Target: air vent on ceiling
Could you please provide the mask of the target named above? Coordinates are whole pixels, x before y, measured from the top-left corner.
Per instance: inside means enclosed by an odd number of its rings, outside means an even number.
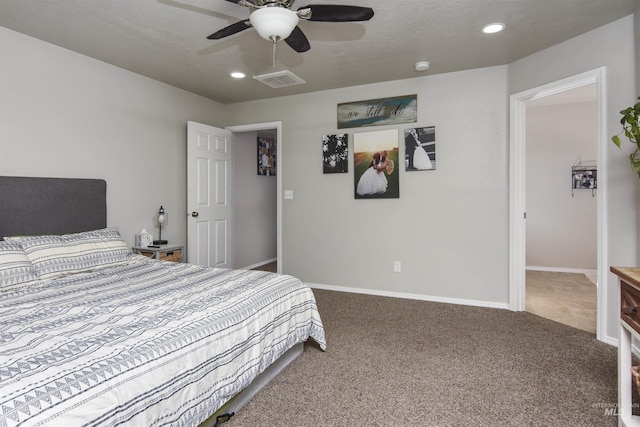
[[[307,83],[304,80],[287,70],[283,70],[285,71],[280,71],[271,73],[254,76],[253,78],[272,88],[279,88],[301,84]]]

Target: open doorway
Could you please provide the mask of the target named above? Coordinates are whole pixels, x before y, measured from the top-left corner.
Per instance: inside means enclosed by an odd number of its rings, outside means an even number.
[[[606,224],[604,204],[606,199],[606,164],[603,160],[605,155],[606,132],[605,128],[605,69],[601,68],[512,95],[510,101],[511,140],[510,147],[510,218],[509,243],[510,249],[509,272],[509,297],[511,310],[518,311],[525,311],[526,269],[526,231],[527,211],[526,184],[528,176],[526,158],[527,101],[539,99],[586,85],[595,85],[596,99],[597,158],[595,159],[599,180],[597,194],[597,279],[597,313],[596,336],[599,340],[603,340],[607,304],[605,291],[607,276],[605,269],[608,264],[608,248],[602,244],[606,235]],[[566,186],[571,185],[571,171],[569,171]]]
[[[597,159],[598,154],[596,90],[595,82],[542,97],[526,100],[526,200],[527,206],[525,311],[595,334],[597,322]]]
[[[230,126],[225,129],[232,131],[235,146],[234,161],[236,172],[240,166],[249,168],[246,175],[247,181],[235,181],[234,195],[243,196],[235,199],[235,208],[236,222],[249,227],[236,234],[236,245],[238,253],[243,250],[251,253],[250,257],[237,259],[236,268],[255,268],[267,261],[279,273],[283,272],[282,251],[282,153],[283,146],[281,121],[255,124]],[[257,162],[258,150],[258,137],[266,138],[276,143],[275,165],[276,174],[268,176],[259,175]],[[250,227],[275,227],[275,231],[273,228],[258,230],[261,234],[260,241],[261,248],[256,248],[252,245]],[[275,257],[264,258],[264,254],[269,253],[269,247],[274,243],[273,236],[275,236]],[[255,212],[257,203],[270,211],[265,213],[265,217],[260,217],[261,212]],[[251,185],[251,181],[259,180],[257,188]],[[275,202],[275,222],[271,220],[273,212]],[[242,151],[243,160],[237,158]],[[249,217],[243,218],[244,213],[248,212]],[[252,196],[263,200],[251,200]],[[268,193],[262,194],[259,190],[263,190]],[[256,196],[255,191],[259,191]]]
[[[236,268],[245,269],[257,269],[277,272],[277,175],[278,171],[276,158],[278,147],[275,128],[267,130],[240,132],[233,133],[234,153],[234,188],[233,193],[235,213],[234,226],[235,252],[234,256]]]

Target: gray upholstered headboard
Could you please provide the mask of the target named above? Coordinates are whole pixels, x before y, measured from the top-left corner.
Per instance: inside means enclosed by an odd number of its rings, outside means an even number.
[[[106,181],[97,179],[38,178],[30,177],[14,177],[0,176],[0,240],[5,236],[59,234],[87,231],[106,227]]]

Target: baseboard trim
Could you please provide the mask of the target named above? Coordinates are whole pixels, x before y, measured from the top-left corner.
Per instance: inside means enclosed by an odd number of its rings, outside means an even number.
[[[309,283],[305,284],[313,289],[327,290],[341,292],[364,294],[369,295],[408,299],[444,303],[462,305],[490,308],[506,309],[509,310],[510,308],[508,303],[501,303],[486,301],[472,300],[452,298],[441,297],[418,294],[394,292],[359,288],[348,287],[328,285]]]
[[[606,335],[605,335],[603,340],[600,340],[603,342],[612,346],[617,347],[618,347],[619,342],[617,337],[613,337]],[[637,349],[635,345],[632,345],[632,350],[636,356],[639,356]]]
[[[551,272],[574,273],[586,274],[597,275],[597,269],[585,269],[569,268],[555,267],[533,266],[525,266],[526,270],[543,271]]]
[[[268,260],[267,260],[251,265],[246,267],[240,268],[238,269],[245,270],[251,270],[258,267],[277,261],[277,258],[273,258]]]

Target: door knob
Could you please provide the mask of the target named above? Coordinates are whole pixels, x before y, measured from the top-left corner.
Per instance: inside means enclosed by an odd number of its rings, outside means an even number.
[[[199,215],[199,213],[195,211],[194,210],[191,214],[192,217],[198,217]]]

